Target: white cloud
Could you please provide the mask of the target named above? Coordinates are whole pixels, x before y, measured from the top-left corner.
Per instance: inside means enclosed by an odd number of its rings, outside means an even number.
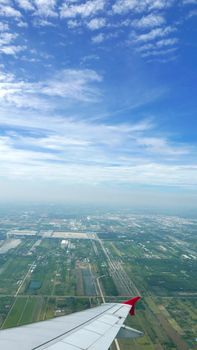
[[[0,35],[0,53],[7,55],[11,55],[14,56],[21,51],[25,50],[26,48],[25,46],[17,45],[16,45],[13,43],[18,36],[18,34],[9,32],[1,32]]]
[[[35,8],[30,0],[17,0],[17,2],[20,8],[21,8],[27,11],[31,11],[35,9]]]
[[[153,43],[148,43],[144,45],[137,47],[136,50],[138,52],[142,52],[154,49],[159,49],[165,47],[176,45],[178,42],[178,38],[174,38],[176,37],[172,38],[162,39]]]
[[[97,35],[93,37],[92,36],[92,41],[94,44],[98,44],[104,41],[104,35],[105,34],[101,33]]]
[[[14,105],[20,108],[24,107],[36,109],[45,109],[52,108],[53,104],[53,98],[69,99],[84,102],[94,102],[100,98],[100,93],[97,87],[95,87],[95,83],[101,83],[102,77],[92,70],[85,69],[83,70],[77,70],[67,69],[55,74],[50,80],[40,81],[35,83],[22,81],[17,81],[12,75],[12,79],[7,82],[3,79],[0,83],[0,96],[1,104],[7,105]],[[8,46],[1,48],[1,52],[8,54],[15,54],[24,48],[21,47]],[[5,73],[2,77],[6,77]],[[51,97],[52,101],[47,97]]]
[[[67,21],[67,25],[69,27],[67,28],[74,29],[84,24],[81,22],[82,21],[76,20],[71,19]]]
[[[5,17],[13,17],[17,19],[21,17],[22,16],[20,12],[13,7],[12,7],[8,5],[2,5],[1,3],[0,8],[0,16]]]
[[[142,57],[159,56],[168,55],[173,53],[174,54],[177,50],[176,46],[175,48],[171,48],[162,50],[152,50],[142,54]]]
[[[0,52],[6,55],[9,55],[14,56],[20,52],[26,50],[26,46],[16,45],[6,45],[8,46],[4,46],[0,47]]]
[[[128,43],[131,38],[134,49],[141,43],[152,41],[161,38],[171,39],[167,37],[176,30],[175,25],[171,24],[167,15],[167,10],[176,3],[176,0],[113,0],[113,2],[102,0],[67,0],[63,2],[59,2],[56,0],[15,0],[16,7],[10,0],[1,0],[0,13],[5,17],[14,17],[16,20],[16,25],[21,28],[27,28],[30,19],[32,24],[36,27],[45,27],[49,26],[58,28],[59,17],[66,18],[67,29],[68,28],[81,35],[89,28],[92,31],[99,31],[90,39],[93,44],[98,44],[113,37],[122,36],[122,44]],[[12,45],[18,48],[3,49],[3,52],[10,52],[13,56],[17,49],[19,53],[19,45]],[[134,31],[133,36],[129,36],[128,27],[132,27]],[[194,3],[194,0],[186,0],[181,3]],[[191,17],[195,15],[195,10],[192,11],[187,18]],[[30,12],[28,20],[24,20],[25,16],[29,15],[23,11]],[[6,24],[0,24],[0,30],[4,28]],[[137,47],[136,52],[140,52],[140,48]],[[20,41],[20,47],[25,46]],[[114,13],[116,16],[116,21],[114,21]],[[102,33],[98,30],[103,28]],[[119,15],[117,21],[117,13]],[[20,9],[23,10],[21,14]]]
[[[4,83],[8,82],[12,82],[14,78],[14,75],[13,74],[4,72],[0,70],[0,82],[6,82]]]
[[[85,101],[89,101],[97,99],[98,95],[98,91],[90,86],[92,82],[99,82],[103,79],[95,71],[86,69],[87,70],[77,70],[67,69],[57,74],[52,80],[44,82],[38,83],[38,87],[40,87],[42,93],[51,96],[57,96],[62,97],[73,98],[77,100]]]
[[[145,1],[131,0],[117,0],[113,6],[113,11],[116,13],[120,14],[125,13],[131,10],[137,11],[138,12],[144,10],[146,7]]]
[[[151,14],[148,15],[138,19],[133,20],[132,25],[135,27],[140,28],[157,27],[165,23],[165,18],[161,15],[151,13]]]
[[[75,3],[76,2],[68,3],[64,3],[61,8],[61,17],[70,18],[74,18],[78,16],[85,17],[93,16],[99,12],[104,9],[105,4],[105,0],[88,0],[81,4]]]
[[[189,153],[191,151],[185,147],[178,146],[180,147],[170,145],[168,141],[167,140],[163,138],[153,137],[142,137],[137,140],[138,144],[145,147],[147,151],[150,151],[158,154],[173,155],[184,155]]]
[[[81,60],[81,64],[83,64],[90,61],[96,61],[100,59],[100,57],[99,56],[95,54],[91,54],[91,55],[84,56]]]
[[[34,147],[44,148],[54,150],[63,150],[68,151],[70,147],[76,147],[81,153],[80,159],[86,162],[92,159],[86,156],[95,152],[95,156],[92,160],[93,163],[99,163],[101,159],[109,164],[114,161],[126,165],[132,156],[138,162],[138,157],[132,155],[138,146],[138,151],[142,146],[146,149],[148,153],[152,152],[161,155],[167,156],[188,154],[189,150],[183,147],[171,146],[168,141],[161,137],[159,138],[144,136],[152,132],[150,125],[147,121],[141,121],[135,124],[120,124],[116,125],[110,124],[97,123],[62,117],[44,117],[41,119],[34,115],[34,118],[25,118],[25,116],[18,116],[18,118],[4,118],[3,115],[0,119],[0,123],[22,127],[34,129],[33,136],[21,135],[14,131],[9,137],[13,144],[18,145],[22,145],[26,144],[27,149]],[[119,148],[120,152],[111,159],[112,148],[116,149]],[[78,157],[71,149],[72,154],[68,157]],[[125,145],[127,157],[123,156],[125,149]],[[128,150],[131,150],[131,156],[128,155]],[[38,136],[41,130],[41,136]],[[103,148],[104,144],[107,148]],[[37,128],[38,134],[36,132]]]
[[[168,27],[163,28],[161,27],[153,29],[150,31],[146,33],[140,34],[134,34],[135,41],[140,42],[142,42],[151,41],[161,37],[164,37],[170,34],[175,31],[176,31],[176,28],[168,26]]]
[[[27,28],[28,27],[28,23],[24,21],[19,19],[16,24],[18,26],[16,27],[23,28]]]
[[[0,48],[3,45],[7,45],[15,39],[18,35],[16,34],[11,33],[7,32],[3,32],[5,33],[1,33],[0,36]]]
[[[57,17],[57,1],[55,0],[16,0],[18,7],[26,11],[30,11],[33,12],[34,15],[44,17]],[[10,15],[13,14],[11,15],[15,16],[17,10],[16,9],[12,7],[9,11],[10,11]],[[20,15],[16,16],[18,17],[22,16]],[[6,11],[8,12],[8,8]]]
[[[178,38],[166,38],[168,39],[163,39],[157,42],[156,41],[156,45],[157,47],[170,46],[176,44],[177,44],[178,40],[179,42]]]
[[[0,137],[0,149],[1,175],[12,178],[30,178],[54,181],[61,179],[66,182],[87,183],[91,181],[102,183],[156,184],[181,186],[194,183],[195,166],[188,167],[184,165],[179,165],[179,161],[187,164],[188,155],[192,154],[192,150],[182,144],[174,143],[156,131],[156,126],[146,119],[136,123],[122,123],[116,124],[97,121],[83,120],[79,117],[64,117],[56,115],[52,103],[56,97],[61,99],[62,108],[66,99],[72,99],[75,104],[81,101],[90,101],[98,99],[99,92],[95,86],[103,79],[93,70],[73,70],[69,69],[56,74],[49,79],[35,83],[17,80],[13,75],[0,72],[0,125],[7,126],[7,135]],[[59,105],[60,100],[56,100],[56,106]],[[30,106],[30,111],[24,108]],[[25,134],[19,130],[26,130]]]
[[[0,124],[13,129],[12,133],[7,130],[7,136],[0,138],[0,146],[1,174],[23,177],[31,176],[54,179],[66,179],[70,181],[87,182],[94,180],[98,182],[112,181],[126,183],[185,185],[196,181],[195,172],[197,167],[184,165],[189,163],[188,157],[192,154],[192,150],[181,144],[171,142],[168,138],[161,135],[146,122],[134,124],[118,124],[99,122],[95,118],[94,122],[57,116],[56,112],[61,105],[61,111],[70,104],[70,106],[101,101],[101,93],[98,86],[103,79],[96,71],[85,69],[65,69],[56,74],[51,74],[50,78],[42,78],[36,82],[16,79],[12,74],[0,73]],[[128,13],[130,19],[123,18],[110,27],[110,22],[112,13],[108,13],[109,6],[105,0],[80,1],[68,0],[61,7],[61,16],[67,18],[67,24],[70,28],[83,27],[94,31],[106,26],[108,31],[99,32],[91,38],[94,44],[100,43],[111,35],[115,35],[114,27],[123,29],[123,19],[125,19],[125,24],[135,26],[136,31],[133,39],[134,47],[145,57],[151,57],[162,60],[159,56],[163,56],[163,61],[170,60],[166,56],[174,53],[179,39],[171,36],[175,28],[169,25],[164,11],[156,11],[151,9],[163,9],[170,5],[168,1],[119,1],[115,1],[114,12],[124,15]],[[18,3],[23,10],[31,11],[32,24],[43,26],[51,25],[52,18],[58,14],[58,3],[54,0],[49,1],[45,0],[38,1],[19,0]],[[28,50],[24,45],[16,45],[15,40],[18,36],[13,32],[8,32],[8,25],[3,23],[0,28],[5,33],[0,36],[0,53],[15,55],[21,51]],[[3,7],[13,9],[3,13],[12,17],[16,13],[17,25],[24,23],[23,16],[8,4]],[[146,91],[146,102],[153,99],[149,91]],[[93,54],[83,60],[99,59]],[[135,107],[141,103],[141,97],[134,102]],[[25,135],[16,130],[26,129]],[[155,28],[146,33],[144,28]],[[28,60],[36,60],[30,56]],[[151,93],[156,95],[158,90]]]
[[[55,27],[55,24],[49,21],[48,19],[36,17],[33,21],[33,25],[36,27]]]
[[[9,27],[7,23],[0,22],[0,32],[8,31],[9,29]]]
[[[189,13],[187,17],[190,18],[197,16],[197,9],[195,9],[190,11],[189,12]]]
[[[57,13],[56,4],[57,6],[56,0],[34,0],[34,2],[36,9],[35,14],[39,16],[50,17],[57,17]]]
[[[15,56],[15,55],[21,51],[23,51],[27,48],[24,46],[18,45],[14,45],[13,43],[18,36],[19,35],[14,33],[8,32],[2,32],[4,33],[0,33],[0,51],[2,54]]]
[[[172,186],[184,186],[197,184],[195,173],[197,169],[196,165],[184,165],[176,164],[176,160],[189,154],[191,150],[179,144],[172,145],[166,138],[151,136],[147,135],[153,132],[145,121],[137,124],[127,124],[111,125],[99,123],[98,124],[71,119],[46,117],[40,118],[36,116],[29,118],[21,115],[17,118],[4,121],[12,125],[12,120],[21,127],[34,126],[36,128],[33,133],[25,135],[15,131],[9,132],[6,136],[0,137],[0,149],[1,175],[13,178],[19,177],[20,179],[29,178],[54,181],[62,179],[66,183],[73,182],[87,184],[91,181],[98,183],[121,183]],[[168,159],[174,162],[167,163]],[[156,157],[154,161],[153,155]]]
[[[151,56],[147,61],[147,63],[153,63],[157,62],[163,64],[169,63],[170,62],[174,62],[177,58],[179,56],[175,55],[169,55],[171,56],[161,57],[154,57],[154,55],[151,59]]]
[[[147,3],[148,1],[148,6],[149,10],[163,10],[168,8],[172,6],[173,6],[176,1],[177,0],[148,0]]]
[[[118,14],[121,14],[133,11],[134,12],[140,13],[144,11],[157,10],[165,9],[166,8],[173,5],[174,1],[172,0],[116,0],[113,6],[113,11]]]
[[[104,27],[106,24],[106,19],[104,18],[94,18],[87,23],[87,27],[92,30],[97,30]]]

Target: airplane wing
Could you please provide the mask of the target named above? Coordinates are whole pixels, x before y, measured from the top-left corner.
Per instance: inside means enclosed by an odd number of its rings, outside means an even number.
[[[124,303],[106,303],[94,308],[79,312],[69,315],[55,318],[51,320],[39,322],[32,324],[4,330],[0,330],[0,349],[7,350],[41,350],[43,349],[52,350],[107,350],[119,332],[121,336],[134,337],[141,335],[143,333],[124,326],[123,324],[128,314],[134,315],[135,304],[141,297],[136,297]]]

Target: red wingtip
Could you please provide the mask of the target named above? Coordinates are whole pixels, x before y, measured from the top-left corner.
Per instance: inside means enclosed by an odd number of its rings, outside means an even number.
[[[135,305],[141,298],[142,297],[138,296],[136,297],[135,297],[124,302],[122,303],[125,304],[130,305],[131,307],[130,314],[131,316],[135,315]]]

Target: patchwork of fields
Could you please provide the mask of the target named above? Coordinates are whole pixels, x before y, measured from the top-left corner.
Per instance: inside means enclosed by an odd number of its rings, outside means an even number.
[[[184,350],[195,349],[197,344],[197,317],[196,313],[197,301],[197,288],[196,273],[197,265],[195,231],[197,227],[196,222],[189,223],[165,222],[159,224],[158,219],[152,218],[148,220],[141,217],[136,218],[137,225],[129,226],[130,219],[118,217],[114,221],[112,230],[112,219],[93,217],[92,222],[97,228],[89,239],[69,239],[66,246],[62,247],[60,238],[32,237],[23,237],[20,242],[11,249],[0,255],[0,322],[1,328],[7,328],[63,315],[97,305],[101,302],[100,287],[107,301],[122,300],[137,294],[142,295],[142,301],[138,304],[136,316],[127,320],[128,324],[144,332],[144,337],[137,340],[119,340],[120,348],[126,350],[131,348],[138,350],[167,350],[177,349]],[[90,225],[90,217],[87,224]]]

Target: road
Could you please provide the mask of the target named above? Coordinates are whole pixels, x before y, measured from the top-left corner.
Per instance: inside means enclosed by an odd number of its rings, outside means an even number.
[[[31,271],[34,265],[35,265],[35,260],[31,265],[27,273],[24,277],[20,284],[20,285],[14,296],[14,297],[18,297],[17,296],[22,288],[27,278],[31,275]]]
[[[105,277],[105,275],[101,275],[103,276],[100,276],[96,279],[99,292],[99,293],[101,297],[102,302],[105,303],[105,298],[101,287],[100,282],[99,280],[103,277]]]
[[[100,279],[104,277],[105,277],[105,275],[101,275],[103,276],[100,276],[96,279],[97,283],[97,284],[101,298],[103,303],[107,302],[105,300],[105,299],[100,283]],[[115,339],[114,343],[116,347],[117,350],[121,350],[117,339]]]
[[[110,274],[113,279],[114,282],[119,293],[120,294],[124,294],[127,298],[127,296],[131,297],[133,295],[140,295],[140,293],[138,289],[130,278],[125,271],[123,267],[123,264],[120,258],[118,260],[112,259],[114,258],[110,256],[110,252],[105,248],[103,243],[101,239],[97,236],[97,240],[100,244],[102,250],[107,260],[108,265]],[[105,302],[105,298],[103,294],[99,279],[105,276],[101,276],[97,278],[97,283],[100,295],[103,302]],[[115,339],[114,343],[117,350],[121,350],[117,339]],[[94,250],[96,249],[94,246]]]
[[[133,295],[140,295],[140,293],[138,289],[134,283],[130,278],[125,271],[123,267],[123,264],[120,258],[118,260],[112,259],[114,258],[110,256],[110,252],[106,249],[101,239],[97,236],[97,239],[106,258],[108,263],[110,273],[113,279],[117,289],[120,295],[123,295],[131,297]]]
[[[1,330],[4,326],[4,325],[8,318],[16,303],[18,295],[19,294],[27,279],[31,274],[31,272],[32,268],[35,263],[35,260],[31,265],[23,279],[20,284],[18,289],[14,295],[11,296],[15,298],[15,299],[4,321],[1,326]],[[27,298],[27,295],[26,296]]]

